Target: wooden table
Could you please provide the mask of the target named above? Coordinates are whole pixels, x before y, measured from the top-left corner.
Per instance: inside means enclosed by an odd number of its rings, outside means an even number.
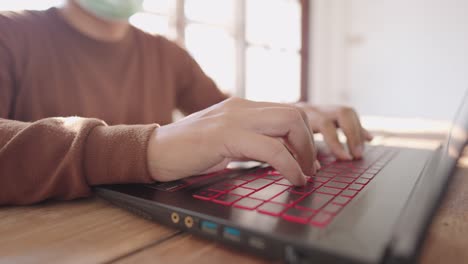
[[[219,244],[194,237],[188,234],[141,218],[113,206],[107,202],[95,197],[66,202],[49,202],[34,206],[14,207],[0,207],[0,263],[222,263],[253,263],[258,264],[267,262],[261,259],[225,247]],[[468,263],[468,154],[459,165],[460,169],[433,223],[423,249],[422,263]],[[389,142],[395,145],[399,139],[385,131],[384,136],[376,139],[379,143]],[[406,134],[402,141],[409,145],[409,141],[419,146],[424,144],[416,139],[413,134]],[[432,140],[439,140],[435,136]]]

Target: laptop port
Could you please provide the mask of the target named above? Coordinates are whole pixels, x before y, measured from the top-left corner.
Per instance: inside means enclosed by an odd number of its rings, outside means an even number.
[[[226,239],[237,242],[240,242],[240,230],[239,230],[235,228],[229,227],[225,227],[223,233],[223,237]]]
[[[208,221],[202,221],[201,224],[201,230],[206,233],[213,235],[217,235],[218,225],[218,224]]]
[[[255,237],[250,237],[248,240],[248,244],[252,247],[257,249],[261,249],[262,250],[266,248],[265,240],[261,238]]]
[[[178,213],[174,212],[171,214],[171,218],[172,222],[176,224],[179,223],[180,219],[180,217]]]
[[[185,226],[188,228],[192,228],[194,223],[194,219],[190,216],[186,216],[184,220]]]

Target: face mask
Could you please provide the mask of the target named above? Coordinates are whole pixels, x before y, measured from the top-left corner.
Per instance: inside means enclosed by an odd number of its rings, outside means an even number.
[[[128,18],[136,13],[142,9],[142,4],[143,0],[76,0],[76,3],[80,5],[84,9],[95,15],[100,18],[107,20],[112,20],[119,21],[128,20]]]

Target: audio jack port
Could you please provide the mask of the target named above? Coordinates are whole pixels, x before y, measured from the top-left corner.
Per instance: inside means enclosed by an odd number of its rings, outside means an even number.
[[[194,223],[194,221],[192,217],[190,216],[186,216],[184,220],[185,224],[187,228],[192,228]]]
[[[172,222],[176,224],[179,223],[180,220],[180,216],[175,212],[174,211],[171,215],[171,218]]]

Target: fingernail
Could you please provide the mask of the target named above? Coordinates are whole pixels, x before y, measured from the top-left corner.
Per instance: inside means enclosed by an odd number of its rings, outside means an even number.
[[[354,150],[356,156],[361,157],[362,157],[363,152],[364,148],[362,145],[358,145],[360,146],[355,147]]]
[[[354,158],[347,152],[346,151],[344,155],[345,159],[346,160],[351,160]]]
[[[317,170],[321,169],[321,165],[319,161],[317,160],[316,159],[315,163]]]
[[[310,172],[310,176],[315,175],[315,174],[317,170],[316,166],[312,166]]]
[[[302,179],[302,183],[301,183],[297,186],[304,186],[307,182],[307,177],[309,176],[303,175]]]

